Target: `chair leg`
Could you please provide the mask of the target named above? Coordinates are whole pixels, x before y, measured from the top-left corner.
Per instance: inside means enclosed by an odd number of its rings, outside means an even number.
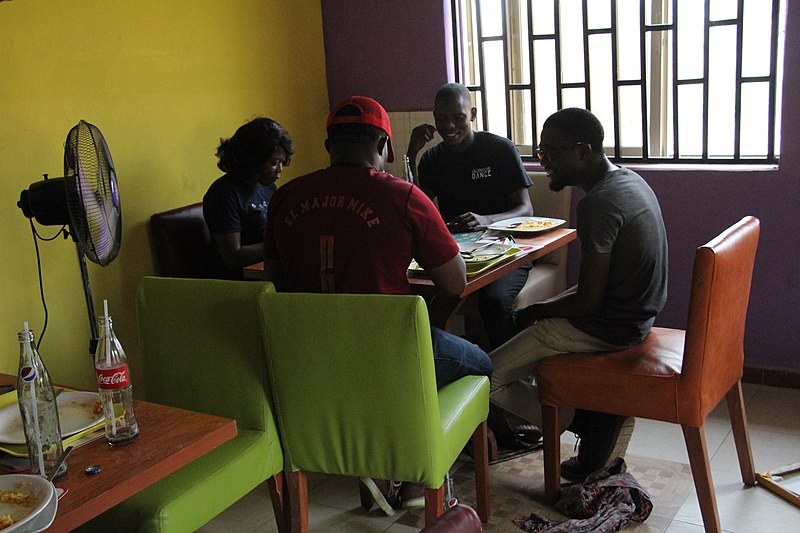
[[[443,514],[444,483],[437,488],[433,489],[425,488],[425,519],[424,523],[426,526],[432,523],[439,516]]]
[[[752,486],[756,484],[754,465],[744,404],[741,385],[741,381],[737,381],[737,383],[730,389],[726,395],[727,404],[734,437],[743,483]]]
[[[487,439],[488,427],[485,419],[477,427],[471,438],[473,453],[473,459],[475,471],[476,493],[478,515],[482,523],[487,523],[490,517],[490,500],[488,476],[489,476],[488,461],[489,459]]]
[[[682,427],[695,486],[706,533],[719,533],[721,529],[714,488],[711,473],[703,427],[690,427],[682,425]]]
[[[545,500],[550,504],[554,503],[558,500],[560,493],[560,417],[559,408],[555,406],[546,405],[542,404],[543,432],[544,464],[545,486]]]
[[[285,502],[289,510],[289,527],[291,533],[309,533],[308,510],[308,490],[306,473],[302,471],[285,472],[286,480],[286,484],[288,488],[285,498],[288,498],[288,506]]]
[[[276,475],[268,479],[267,483],[274,512],[277,526],[279,533],[289,533],[284,494],[284,473],[279,471]]]
[[[498,449],[496,438],[491,428],[487,428],[488,452],[488,456],[490,461],[494,461],[498,459],[499,454]]]

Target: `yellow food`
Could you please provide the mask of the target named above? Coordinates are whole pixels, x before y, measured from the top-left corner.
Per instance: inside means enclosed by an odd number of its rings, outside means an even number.
[[[0,530],[8,527],[14,524],[15,520],[9,515],[0,515]]]
[[[4,490],[0,490],[0,502],[13,504],[17,505],[28,506],[36,505],[38,503],[38,499],[32,494],[18,491]]]
[[[103,413],[103,408],[102,403],[100,398],[98,398],[94,404],[93,409],[93,413],[94,415],[98,415]]]
[[[554,222],[549,220],[538,220],[530,219],[521,223],[516,229],[524,230],[537,229],[545,228],[553,226]]]

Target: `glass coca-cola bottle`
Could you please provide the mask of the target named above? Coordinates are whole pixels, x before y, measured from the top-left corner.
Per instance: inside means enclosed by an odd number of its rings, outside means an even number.
[[[110,444],[114,445],[127,443],[138,435],[139,430],[134,411],[132,387],[126,357],[123,349],[113,330],[111,317],[107,314],[107,305],[104,301],[106,316],[99,317],[98,321],[100,338],[98,342],[95,360],[97,382],[102,405],[105,423],[105,435]]]
[[[18,332],[18,340],[20,344],[19,369],[17,387],[18,400],[31,467],[30,472],[50,478],[58,467],[53,478],[58,479],[67,473],[67,464],[58,465],[63,449],[56,399],[50,377],[34,344],[34,334],[25,322],[23,331]]]

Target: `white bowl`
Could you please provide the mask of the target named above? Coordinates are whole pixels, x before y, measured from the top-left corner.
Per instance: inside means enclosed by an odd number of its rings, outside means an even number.
[[[24,506],[16,504],[0,502],[0,515],[10,515],[16,522],[3,530],[3,533],[18,531],[41,531],[47,528],[53,522],[57,509],[57,498],[53,484],[40,476],[19,474],[0,475],[0,490],[21,492],[34,495],[36,499],[36,504],[32,506]]]

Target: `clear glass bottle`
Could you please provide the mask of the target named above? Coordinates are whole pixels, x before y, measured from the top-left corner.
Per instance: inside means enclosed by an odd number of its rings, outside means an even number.
[[[105,432],[108,442],[113,445],[127,443],[138,435],[139,429],[134,412],[133,396],[126,356],[119,341],[114,333],[110,316],[101,316],[98,320],[99,339],[95,359],[95,365],[98,387],[102,404],[105,422]]]
[[[411,168],[410,159],[408,155],[403,155],[404,168],[403,173],[403,178],[410,183],[414,183],[413,172],[412,174]]]
[[[459,502],[455,489],[454,483],[450,472],[447,472],[445,479],[444,509],[446,511],[453,507],[455,507]]]
[[[18,339],[20,346],[19,369],[17,387],[18,400],[31,466],[30,473],[50,478],[57,466],[63,450],[58,410],[54,391],[49,374],[34,344],[34,332],[28,329],[26,323],[23,331],[18,332]],[[67,464],[63,463],[53,479],[62,478],[67,472]]]

